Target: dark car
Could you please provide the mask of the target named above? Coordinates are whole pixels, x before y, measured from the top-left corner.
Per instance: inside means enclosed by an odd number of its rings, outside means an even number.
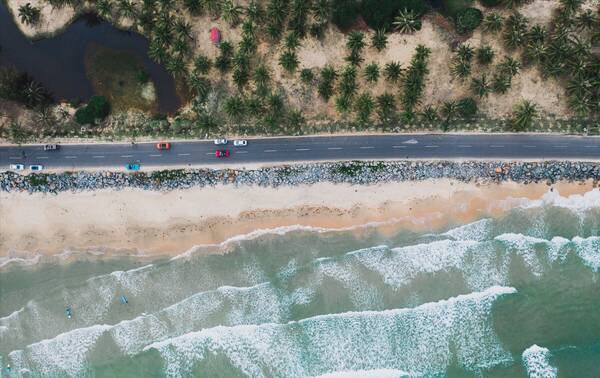
[[[229,150],[218,150],[215,152],[215,156],[218,157],[229,157],[230,153]]]

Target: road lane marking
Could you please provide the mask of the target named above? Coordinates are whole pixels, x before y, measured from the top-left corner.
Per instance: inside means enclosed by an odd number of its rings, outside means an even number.
[[[163,155],[159,154],[151,154],[148,156],[153,157],[160,157]]]
[[[9,157],[9,159],[21,159],[21,157],[19,156],[13,156]]]
[[[394,145],[396,146],[392,146],[392,148],[396,149],[401,148],[406,148],[406,146],[402,146]]]
[[[326,149],[331,150],[340,150],[344,148],[339,147],[330,147]]]
[[[206,155],[215,155],[215,152],[207,152]]]
[[[504,148],[504,145],[491,145],[488,147],[493,148]]]
[[[469,145],[458,145],[459,148],[470,148],[473,146]]]
[[[130,157],[131,157],[134,155],[122,155],[119,157],[127,157],[125,158]]]
[[[567,145],[554,145],[553,148],[566,148],[570,146]]]
[[[294,150],[298,151],[310,151],[310,149],[306,148],[298,148]]]
[[[73,159],[77,158],[77,156],[65,156],[66,159]]]
[[[36,157],[39,159],[48,159],[48,156],[38,156],[40,157]]]
[[[249,152],[247,151],[238,151],[235,153],[240,154],[244,154]]]
[[[437,148],[440,146],[436,145],[426,145],[425,148]]]
[[[524,148],[536,148],[536,146],[534,145],[523,145]]]
[[[96,156],[92,156],[92,158],[103,158],[106,156],[97,155]]]
[[[418,144],[418,141],[414,139],[409,139],[411,140],[408,140],[402,143],[407,144]]]
[[[583,147],[585,148],[596,148],[599,146],[587,145],[585,146]]]
[[[263,152],[267,153],[276,152],[278,151],[276,150],[264,150]]]
[[[373,146],[362,146],[358,148],[362,149],[372,149],[376,147]]]
[[[192,154],[189,153],[179,153],[178,156],[188,156]]]

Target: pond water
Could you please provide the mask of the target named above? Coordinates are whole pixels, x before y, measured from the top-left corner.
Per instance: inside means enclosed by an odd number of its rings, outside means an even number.
[[[113,49],[126,51],[138,57],[143,64],[146,71],[154,82],[159,103],[158,111],[170,113],[176,111],[180,104],[176,91],[174,80],[164,67],[152,61],[147,54],[149,42],[146,38],[139,34],[118,29],[93,15],[85,15],[81,16],[56,37],[32,41],[26,38],[18,29],[4,3],[0,0],[0,63],[10,63],[18,69],[27,73],[49,90],[57,100],[86,100],[94,94],[92,86],[86,76],[84,60],[87,47],[93,43]]]

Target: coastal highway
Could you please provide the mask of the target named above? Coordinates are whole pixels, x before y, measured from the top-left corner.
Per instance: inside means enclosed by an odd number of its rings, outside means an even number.
[[[253,163],[341,160],[393,159],[515,159],[538,160],[545,159],[600,160],[600,137],[589,137],[529,134],[466,134],[393,134],[383,135],[293,137],[249,139],[247,147],[234,147],[231,140],[227,146],[217,146],[211,141],[174,141],[169,151],[157,151],[154,143],[66,144],[56,151],[44,151],[42,145],[0,146],[0,169],[7,169],[10,164],[41,164],[47,169],[114,168],[123,168],[126,163],[139,162],[142,168],[150,166],[161,166],[238,165]],[[218,149],[229,149],[231,154],[229,158],[217,158],[214,153]]]

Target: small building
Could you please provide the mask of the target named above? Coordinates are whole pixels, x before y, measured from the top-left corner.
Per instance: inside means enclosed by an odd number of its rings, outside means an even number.
[[[219,28],[213,27],[210,29],[210,39],[214,44],[218,44],[220,43],[221,35]]]

